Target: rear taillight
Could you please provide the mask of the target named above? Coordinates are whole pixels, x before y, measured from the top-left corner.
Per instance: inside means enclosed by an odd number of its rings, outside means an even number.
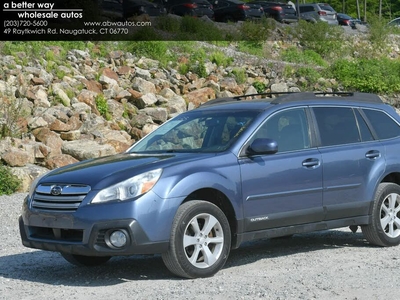
[[[273,10],[280,11],[284,10],[281,8],[283,7],[278,6],[274,6],[270,8]]]
[[[350,25],[350,20],[344,20],[344,23],[348,25]]]
[[[318,11],[318,14],[321,16],[325,16],[328,14],[324,11]]]
[[[185,3],[182,5],[188,8],[193,9],[194,9],[198,7],[197,4],[193,3]]]
[[[244,4],[240,4],[239,6],[238,4],[238,8],[241,10],[246,10],[250,9],[250,7]]]

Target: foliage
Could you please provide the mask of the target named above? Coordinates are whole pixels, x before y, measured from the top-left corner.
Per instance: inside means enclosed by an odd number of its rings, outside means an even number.
[[[0,195],[5,195],[3,194],[9,195],[14,193],[17,192],[20,186],[20,182],[18,178],[14,175],[12,173],[10,168],[6,166],[2,165],[0,165]]]
[[[22,133],[23,129],[21,125],[20,120],[28,114],[23,104],[23,100],[15,98],[10,91],[4,95],[0,95],[0,138],[9,137],[20,137]]]
[[[218,66],[226,67],[230,65],[233,61],[233,58],[229,57],[226,56],[223,52],[219,51],[215,51],[211,53],[209,58],[211,62],[216,64]]]
[[[353,61],[342,59],[337,60],[330,68],[331,75],[342,83],[345,88],[357,90],[363,92],[381,93],[392,92],[400,92],[400,61],[396,61],[385,58],[379,59],[374,58],[368,59],[363,58],[361,59],[357,59]]]
[[[188,61],[184,63],[179,64],[179,70],[181,74],[187,74],[189,71],[194,73],[200,76],[201,77],[206,77],[208,74],[204,63],[207,58],[207,55],[204,49],[200,48],[201,49],[196,49],[194,52],[190,53],[190,57]]]
[[[95,99],[96,104],[97,108],[101,115],[107,119],[107,120],[111,120],[111,116],[109,112],[109,108],[108,103],[104,96],[102,94],[98,94]]]
[[[185,16],[179,19],[169,16],[162,16],[157,18],[157,24],[155,25],[157,29],[166,32],[165,36],[162,38],[167,41],[179,40],[184,41],[195,41],[199,40],[206,41],[213,41],[224,40],[226,34],[221,31],[213,22],[208,22],[202,19],[194,18],[191,16]]]
[[[234,76],[238,84],[241,84],[246,82],[246,74],[244,69],[243,68],[235,67],[234,69],[233,67],[232,73]]]
[[[196,18],[189,16],[184,16],[181,20],[180,29],[178,37],[178,40],[196,40],[211,41],[222,40],[224,39],[224,35],[216,26],[213,22],[209,22]]]
[[[141,41],[131,42],[129,45],[130,50],[133,53],[137,56],[144,56],[155,59],[159,59],[160,60],[166,55],[168,43],[163,41],[151,40],[147,41]]]
[[[389,29],[386,25],[387,22],[385,21],[380,20],[376,17],[371,17],[368,22],[370,26],[369,27],[369,33],[368,38],[371,43],[373,47],[379,50],[384,50],[385,48],[389,33]]]
[[[252,86],[257,90],[257,93],[264,93],[267,86],[262,82],[258,81],[254,81],[256,82],[253,82]]]
[[[307,50],[302,51],[299,49],[295,47],[290,47],[289,49],[283,50],[281,54],[281,58],[286,61],[295,63],[306,64],[310,65],[327,66],[327,62],[317,53],[313,50]]]
[[[249,41],[239,41],[237,46],[238,50],[242,52],[251,54],[256,56],[263,57],[264,55],[264,51],[263,47],[264,43],[256,43]]]
[[[316,24],[300,20],[298,25],[296,29],[297,31],[297,36],[299,40],[301,45],[307,50],[311,50],[315,52],[324,58],[335,57],[340,56],[341,49],[343,38],[342,39],[343,30],[338,26],[333,26],[329,25],[325,22],[317,22]]]
[[[271,31],[276,28],[276,24],[272,19],[262,18],[262,20],[258,22],[251,21],[247,21],[243,22],[240,28],[240,34],[241,40],[249,42],[255,46],[260,45],[264,42],[270,37]]]

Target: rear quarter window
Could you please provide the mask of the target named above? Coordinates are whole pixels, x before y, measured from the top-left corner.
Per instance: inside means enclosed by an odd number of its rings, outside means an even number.
[[[369,120],[371,124],[377,135],[378,139],[387,139],[396,137],[400,136],[400,127],[398,123],[388,115],[384,112],[375,110],[367,109],[363,109],[363,111]]]

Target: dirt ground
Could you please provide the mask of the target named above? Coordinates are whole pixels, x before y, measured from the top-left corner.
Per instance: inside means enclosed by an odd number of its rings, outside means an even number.
[[[2,240],[0,244],[0,299],[76,299],[80,300],[95,299],[234,299],[348,299],[356,300],[373,299],[396,299],[400,293],[399,277],[400,273],[400,247],[382,248],[368,245],[359,229],[354,235],[348,228],[298,235],[285,239],[262,240],[245,244],[237,250],[233,250],[224,268],[213,277],[203,279],[187,280],[174,277],[165,267],[160,256],[137,256],[113,258],[103,266],[88,268],[74,266],[68,263],[57,253],[26,248],[21,244],[17,222],[24,194],[17,194],[10,196],[0,196],[0,217],[1,222],[0,233]]]

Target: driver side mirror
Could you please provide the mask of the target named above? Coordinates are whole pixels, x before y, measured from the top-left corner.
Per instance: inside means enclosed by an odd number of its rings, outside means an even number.
[[[249,156],[267,154],[274,154],[278,152],[278,146],[277,141],[267,138],[258,138],[253,141],[247,149],[246,152]]]

